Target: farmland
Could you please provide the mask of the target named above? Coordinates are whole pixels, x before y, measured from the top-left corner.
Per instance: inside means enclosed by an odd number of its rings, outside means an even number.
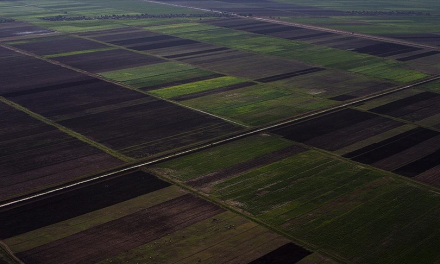
[[[301,264],[368,263],[438,263],[440,236],[440,103],[438,15],[439,5],[425,1],[345,1],[263,0],[259,1],[97,0],[0,0],[0,187],[0,263],[297,263]]]
[[[286,257],[300,260],[312,253],[295,245],[288,240],[242,217],[187,193],[181,189],[142,171],[137,171],[102,182],[97,182],[83,188],[49,197],[38,202],[0,212],[0,218],[8,228],[0,234],[2,238],[19,258],[27,262],[61,263],[74,263],[84,260],[102,263],[152,261],[156,263],[167,263],[171,260],[181,263],[191,263],[195,261],[222,261],[222,263],[246,263],[262,257],[283,246],[292,247],[294,251],[285,252]],[[29,222],[19,216],[24,211],[35,221]],[[64,211],[55,218],[49,217],[56,211]],[[88,202],[86,206],[78,206],[93,197],[92,202]],[[100,243],[104,237],[107,243]],[[85,244],[89,250],[83,250]]]
[[[255,158],[248,157],[237,160],[232,164],[217,158],[231,153],[234,148],[238,151],[250,149],[252,139],[248,138],[203,152],[155,166],[154,172],[184,181],[191,186],[209,194],[215,199],[231,205],[264,222],[300,239],[315,248],[331,252],[346,260],[362,263],[376,263],[379,258],[383,264],[394,261],[410,263],[416,258],[430,264],[439,257],[438,252],[432,250],[433,244],[438,243],[438,223],[437,219],[439,198],[438,193],[434,193],[421,186],[416,186],[393,175],[363,167],[314,150],[308,150],[296,145],[297,150],[285,156],[275,149],[267,149]],[[279,157],[266,163],[250,162],[261,157],[266,161],[268,152]],[[418,241],[417,236],[429,236],[429,242],[420,240],[420,244],[406,243],[410,241]],[[206,156],[210,157],[209,170],[205,169]],[[272,135],[273,143],[285,141]],[[390,229],[396,230],[391,234],[384,231]],[[428,249],[417,253],[416,248]],[[213,177],[217,173],[227,177]],[[265,141],[269,136],[260,135]],[[382,248],[375,245],[387,245]]]

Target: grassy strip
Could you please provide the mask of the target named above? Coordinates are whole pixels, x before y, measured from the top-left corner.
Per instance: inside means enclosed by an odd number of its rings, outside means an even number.
[[[48,55],[44,56],[45,58],[49,58],[62,57],[75,55],[82,54],[92,53],[96,52],[112,50],[117,49],[114,47],[110,47],[108,48],[104,48],[88,50],[84,50],[71,52],[63,53]]]
[[[10,106],[14,107],[14,108],[27,114],[34,118],[54,127],[67,134],[75,138],[84,142],[101,150],[108,154],[121,160],[127,162],[136,161],[133,159],[123,155],[112,149],[104,145],[90,139],[74,131],[52,121],[20,105],[8,100],[4,97],[0,97],[0,101]]]
[[[0,261],[1,263],[10,264],[24,264],[20,260],[13,255],[11,253],[7,245],[0,241]]]
[[[243,79],[229,76],[222,77],[216,78],[213,79],[195,82],[176,86],[151,91],[152,94],[165,98],[171,98],[189,94],[223,87],[239,83],[245,82],[247,80]]]
[[[155,76],[160,75],[187,70],[194,69],[195,67],[183,64],[172,62],[166,62],[162,63],[157,64],[138,67],[119,70],[101,73],[99,74],[106,78],[114,80],[121,82],[125,82],[137,79],[151,77]]]

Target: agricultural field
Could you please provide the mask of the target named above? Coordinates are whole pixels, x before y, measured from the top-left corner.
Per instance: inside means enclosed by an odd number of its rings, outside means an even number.
[[[84,187],[45,198],[40,201],[1,211],[0,218],[5,227],[0,235],[5,244],[14,252],[16,256],[27,263],[76,263],[86,261],[98,263],[127,262],[170,263],[171,261],[179,263],[264,263],[264,259],[290,259],[292,263],[305,259],[318,257],[311,252],[296,245],[287,239],[245,218],[186,192],[141,170],[104,181],[95,182]],[[24,211],[32,222],[20,217]]]
[[[288,263],[311,264],[360,263],[438,263],[440,238],[440,103],[438,16],[440,9],[437,3],[373,1],[238,0],[195,1],[189,0],[8,0],[0,2],[0,203],[0,263],[224,263],[239,264]]]
[[[164,151],[220,136],[241,129],[236,126],[210,116],[160,100],[145,94],[94,78],[36,59],[19,55],[11,62],[8,58],[4,58],[1,63],[7,64],[9,68],[2,72],[2,96],[9,101],[16,103],[32,112],[80,134],[85,137],[116,151],[128,159],[147,157]],[[29,77],[19,82],[10,82],[17,73],[16,68]],[[38,65],[40,71],[32,70],[32,65]],[[58,79],[45,77],[57,73]],[[156,59],[144,56],[146,60],[151,62]],[[27,64],[30,68],[20,68]]]
[[[364,167],[322,152],[310,149],[274,135],[264,134],[250,137],[174,160],[159,164],[150,169],[155,173],[181,181],[188,185],[209,195],[214,199],[230,205],[282,231],[299,239],[310,247],[330,254],[343,261],[349,261],[357,263],[412,263],[416,260],[426,263],[433,263],[440,258],[435,248],[439,238],[438,227],[439,193],[426,187],[412,183],[391,174]],[[260,148],[254,142],[260,140],[264,142]],[[252,153],[242,157],[241,153]],[[418,239],[426,236],[426,240]],[[384,247],[377,247],[378,243]]]

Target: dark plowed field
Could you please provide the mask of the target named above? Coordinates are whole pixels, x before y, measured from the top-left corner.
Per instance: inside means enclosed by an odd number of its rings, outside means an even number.
[[[417,160],[395,170],[394,172],[404,176],[410,177],[414,177],[424,172],[436,167],[440,165],[440,150],[438,150],[418,160]]]
[[[245,173],[281,160],[300,153],[306,151],[307,149],[303,147],[299,146],[292,146],[270,153],[266,154],[256,158],[238,164],[218,171],[213,173],[208,174],[193,180],[187,182],[187,184],[193,187],[198,188],[202,187],[205,185],[218,181],[227,179],[232,177],[238,175]]]
[[[204,54],[221,51],[226,51],[231,49],[223,47],[221,48],[217,48],[205,50],[198,51],[192,52],[182,53],[174,55],[166,56],[165,57],[165,58],[170,59],[175,59],[190,56]]]
[[[110,168],[123,163],[121,161],[64,133],[53,127],[36,120],[27,115],[4,104],[0,104],[0,173],[2,176],[0,180],[0,199],[41,188],[47,185],[68,181],[80,176]]]
[[[151,36],[138,38],[118,40],[116,41],[110,41],[109,43],[116,45],[123,46],[130,46],[142,43],[149,43],[154,42],[165,41],[176,40],[180,38],[166,35],[158,35],[156,36]]]
[[[85,50],[97,49],[104,48],[108,48],[109,46],[96,42],[80,38],[68,37],[57,37],[59,38],[40,39],[36,42],[32,42],[14,45],[14,47],[33,53],[39,55],[47,55],[63,53]]]
[[[440,53],[439,51],[430,51],[426,52],[410,56],[398,59],[396,60],[404,62],[413,60],[417,59],[431,56],[436,55]]]
[[[391,34],[385,35],[388,37],[400,39],[408,41],[420,43],[437,46],[440,45],[440,36],[439,34],[429,33],[416,33],[412,34]]]
[[[33,25],[25,23],[19,22],[12,22],[10,23],[4,23],[0,25],[0,38],[4,38],[20,36],[32,35],[39,34],[46,34],[52,31]]]
[[[386,140],[370,145],[366,147],[350,153],[349,153],[344,156],[361,163],[370,164],[374,163],[408,149],[429,139],[439,135],[440,133],[438,132],[422,128],[416,128]]]
[[[238,89],[248,87],[255,85],[257,84],[253,82],[243,82],[245,83],[241,83],[228,86],[210,90],[195,93],[172,98],[170,99],[177,101],[182,101],[189,100],[205,96],[224,92]]]
[[[329,98],[330,100],[341,101],[345,101],[350,100],[355,98],[357,97],[352,95],[348,95],[344,94],[346,95],[340,95],[333,97]]]
[[[320,33],[316,33],[305,35],[292,37],[286,38],[292,40],[309,39],[320,37],[335,35],[332,33],[326,32],[322,32]]]
[[[53,86],[36,88],[19,93],[9,94],[8,98],[20,104],[37,113],[56,121],[65,126],[90,138],[133,157],[143,157],[167,150],[204,140],[237,130],[238,128],[223,121],[149,96],[102,81],[78,85],[66,83],[61,87]]]
[[[103,72],[146,65],[164,62],[164,60],[157,57],[150,56],[136,53],[125,50],[115,49],[117,50],[112,50],[81,54],[69,56],[65,56],[52,59],[76,68],[91,72]]]
[[[224,211],[223,209],[191,195],[186,195],[118,219],[91,228],[79,233],[70,236],[21,253],[17,254],[18,257],[27,263],[83,263],[87,262],[94,263],[113,256],[142,245],[166,235],[182,229],[203,220],[216,215]]]
[[[417,48],[403,45],[399,44],[389,43],[381,43],[357,49],[353,50],[360,53],[363,53],[376,56],[385,57],[416,51],[420,50],[420,48]]]
[[[15,53],[15,56],[0,58],[0,67],[3,71],[0,71],[0,94],[27,90],[47,86],[63,84],[69,82],[73,82],[86,79],[86,76],[71,70],[45,62],[40,60]],[[1,47],[0,50],[4,50]]]
[[[163,35],[157,33],[141,30],[135,30],[131,28],[122,28],[124,29],[120,29],[112,31],[105,31],[93,32],[88,35],[88,37],[101,41],[110,43],[114,43],[118,41],[124,41],[132,39],[139,39],[152,37],[153,38]],[[169,35],[167,39],[171,39],[174,37],[170,36]],[[137,43],[137,41],[134,42]],[[148,43],[148,38],[147,41]]]
[[[313,253],[303,248],[292,243],[289,243],[251,262],[249,264],[292,264],[296,263],[307,256]]]
[[[397,127],[404,124],[386,118],[378,117],[373,114],[358,111],[350,109],[346,109],[341,111],[326,115],[296,124],[273,130],[273,132],[291,140],[308,144],[328,150],[337,150],[373,136]]]
[[[378,113],[400,118],[411,121],[418,121],[437,114],[440,113],[440,95],[436,93],[428,92],[424,92],[416,95],[404,98],[369,110],[376,113]]]
[[[43,198],[34,202],[0,210],[0,219],[3,226],[0,235],[2,239],[8,238],[75,217],[84,214],[106,207],[161,189],[170,185],[170,184],[144,172],[139,171],[107,180],[94,183],[78,189],[73,189]]]
[[[266,78],[257,79],[256,81],[265,83],[277,81],[294,77],[308,74],[325,70],[326,69],[320,68],[308,68],[310,69],[306,69],[298,71],[281,74],[273,76],[265,77]]]
[[[159,43],[147,44],[143,44],[134,46],[130,46],[130,48],[136,50],[141,51],[145,51],[164,48],[173,47],[191,44],[196,44],[201,42],[187,39],[181,39],[173,40],[175,39],[168,41]]]

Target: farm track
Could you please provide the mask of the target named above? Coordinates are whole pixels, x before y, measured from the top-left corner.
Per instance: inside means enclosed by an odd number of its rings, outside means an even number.
[[[292,26],[319,31],[333,33],[341,35],[347,35],[360,38],[366,39],[386,42],[398,44],[405,45],[413,47],[431,49],[440,51],[440,47],[428,45],[420,44],[412,42],[404,41],[392,38],[383,37],[371,35],[340,30],[310,25],[303,24],[299,23],[282,21],[274,19],[270,19],[259,17],[250,17],[233,14],[233,16],[239,18],[243,18],[266,22],[283,25]],[[216,11],[214,10],[195,7],[182,5],[166,3],[159,1],[141,0],[147,2],[158,4],[167,5],[176,7],[187,8],[206,12],[223,13],[222,11]]]

